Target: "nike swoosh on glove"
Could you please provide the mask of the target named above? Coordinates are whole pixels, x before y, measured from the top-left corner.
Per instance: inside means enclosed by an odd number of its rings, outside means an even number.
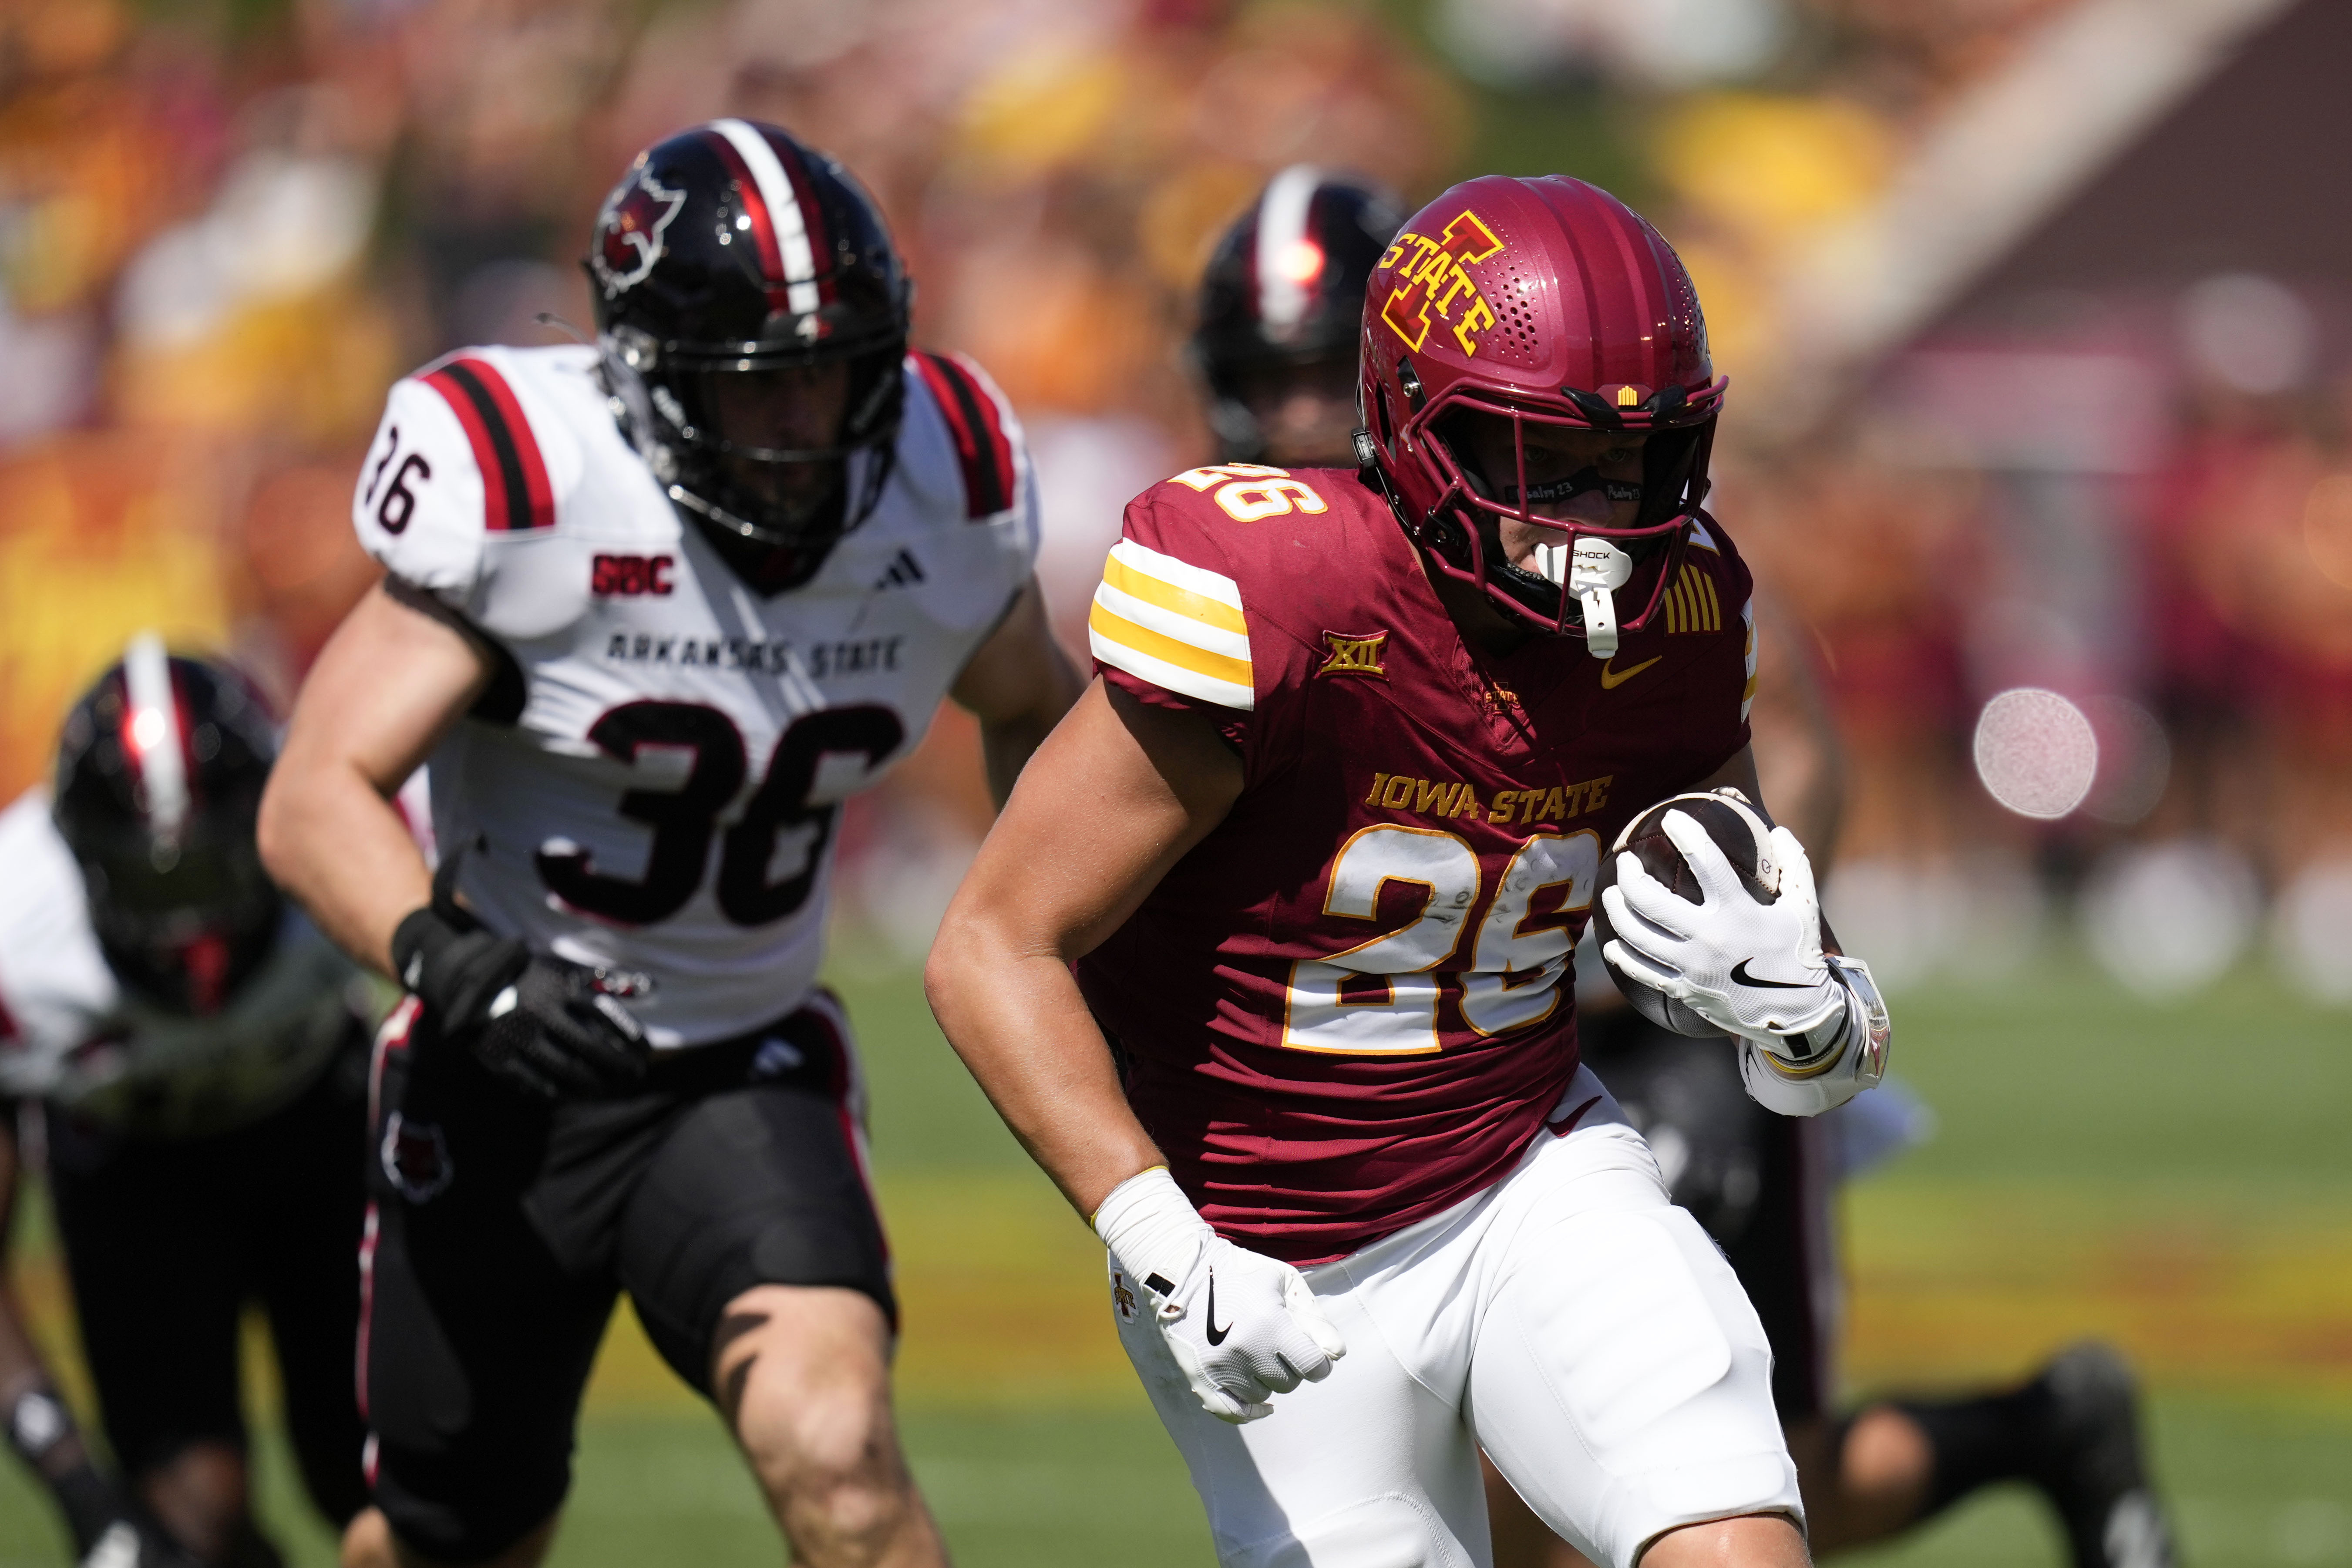
[[[1166,1167],[1153,1167],[1120,1184],[1096,1212],[1094,1226],[1122,1268],[1152,1299],[1154,1321],[1205,1412],[1237,1425],[1273,1414],[1272,1396],[1324,1378],[1345,1353],[1345,1340],[1322,1311],[1297,1268],[1247,1250],[1216,1235],[1180,1191]]]
[[[1777,865],[1776,900],[1767,904],[1751,896],[1718,846],[1693,816],[1678,810],[1666,813],[1660,826],[1682,853],[1704,899],[1695,905],[1652,877],[1630,851],[1619,855],[1617,881],[1602,897],[1615,936],[1605,955],[1629,976],[1684,1003],[1716,1026],[1777,1052],[1836,1016],[1845,1007],[1845,992],[1823,955],[1817,895],[1809,860],[1795,836],[1784,827],[1774,827],[1769,838]],[[1790,1053],[1800,1060],[1811,1053],[1798,1047]]]
[[[404,916],[393,939],[392,952],[401,982],[417,997],[444,1040],[469,1048],[488,1070],[530,1095],[550,1100],[625,1094],[643,1081],[651,1050],[642,1027],[619,1001],[602,991],[598,971],[557,957],[531,952],[521,942],[488,933],[462,910],[426,906]]]

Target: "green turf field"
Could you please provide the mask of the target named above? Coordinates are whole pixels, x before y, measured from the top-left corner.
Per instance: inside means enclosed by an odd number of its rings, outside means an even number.
[[[2156,1455],[2195,1568],[2352,1564],[2352,1164],[2341,1127],[2352,1102],[2352,1018],[2301,1007],[2249,973],[2189,1004],[2157,1009],[2057,971],[1981,992],[1942,991],[1899,998],[1896,1068],[1938,1111],[1938,1138],[1853,1193],[1847,1224],[1853,1286],[1849,1382],[1860,1392],[2013,1376],[2074,1336],[2095,1331],[2124,1343],[2148,1373]],[[915,1465],[963,1563],[1003,1568],[1207,1563],[1206,1534],[1177,1458],[1133,1386],[1103,1313],[1097,1251],[1004,1133],[932,1028],[909,975],[845,982],[873,1070],[877,1156],[906,1300],[903,1415]],[[574,1500],[554,1561],[568,1565],[775,1563],[781,1549],[716,1420],[672,1384],[624,1316],[606,1348],[584,1426]],[[1895,1568],[2039,1568],[2060,1562],[2053,1535],[2027,1497],[1993,1495],[1958,1510],[1911,1542],[1846,1560]],[[0,1567],[64,1561],[60,1539],[38,1499],[0,1465]],[[272,1447],[263,1453],[268,1513],[301,1563],[333,1561]],[[29,1297],[56,1332],[60,1306],[37,1219],[19,1241]]]

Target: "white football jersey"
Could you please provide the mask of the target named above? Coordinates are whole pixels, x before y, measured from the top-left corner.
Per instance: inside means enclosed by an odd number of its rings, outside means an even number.
[[[194,1136],[247,1124],[291,1099],[310,1083],[368,1005],[356,968],[290,908],[270,956],[215,1014],[194,1016],[154,1007],[124,992],[105,959],[91,924],[81,871],[53,822],[47,791],[37,787],[0,816],[0,1096],[48,1099],[105,1126],[144,1136]]]
[[[591,348],[467,350],[396,384],[355,491],[354,521],[363,546],[394,576],[439,597],[508,656],[488,695],[445,739],[429,762],[434,831],[467,904],[493,929],[572,961],[634,971],[654,983],[630,1004],[658,1047],[708,1044],[768,1023],[802,1004],[819,969],[838,807],[917,745],[943,696],[1029,577],[1038,536],[1028,461],[1013,414],[975,366],[941,356],[910,353],[896,461],[877,505],[803,586],[767,596],[752,590],[680,516],[619,427]]]

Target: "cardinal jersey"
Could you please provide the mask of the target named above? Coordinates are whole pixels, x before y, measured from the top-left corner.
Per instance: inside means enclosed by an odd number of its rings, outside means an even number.
[[[271,954],[215,1014],[197,1017],[145,1005],[123,991],[105,960],[91,924],[80,870],[52,821],[47,793],[37,788],[0,813],[0,863],[9,873],[0,887],[0,1096],[46,1099],[110,1130],[140,1137],[183,1137],[224,1132],[253,1121],[292,1099],[316,1077],[368,1004],[355,969],[299,915],[289,910]]]
[[[1240,750],[1245,786],[1227,818],[1171,870],[1128,923],[1078,965],[1087,1002],[1125,1054],[1130,1100],[1202,1215],[1233,1240],[1298,1264],[1329,1260],[1443,1209],[1500,1178],[1538,1131],[1577,1066],[1570,963],[1606,845],[1639,808],[1703,780],[1746,744],[1755,659],[1747,570],[1720,531],[1696,521],[1663,611],[1604,663],[1577,640],[1538,637],[1500,659],[1466,647],[1383,500],[1351,472],[1230,466],[1193,470],[1131,502],[1091,612],[1091,647],[1103,676],[1148,702],[1211,707]]]
[[[1016,424],[986,378],[963,363],[919,353],[905,363],[906,416],[882,499],[805,586],[765,597],[751,589],[680,517],[618,426],[589,348],[467,350],[397,384],[359,481],[353,512],[361,541],[394,577],[441,598],[500,650],[501,673],[473,713],[453,726],[429,762],[435,835],[467,902],[490,927],[579,963],[619,966],[652,981],[631,1005],[659,1048],[711,1043],[797,1008],[815,980],[839,802],[876,780],[919,741],[945,691],[1026,581],[1037,541],[1028,466]]]

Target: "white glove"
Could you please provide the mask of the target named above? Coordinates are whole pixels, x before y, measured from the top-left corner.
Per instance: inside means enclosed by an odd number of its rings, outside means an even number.
[[[1126,1180],[1111,1192],[1093,1217],[1094,1227],[1128,1277],[1152,1302],[1153,1319],[1205,1411],[1235,1425],[1272,1415],[1271,1396],[1324,1378],[1345,1352],[1344,1339],[1320,1310],[1310,1289],[1296,1268],[1243,1248],[1217,1236],[1181,1192],[1166,1167],[1155,1166]]]
[[[1803,847],[1788,829],[1776,826],[1769,837],[1773,864],[1759,865],[1759,880],[1778,891],[1777,900],[1767,904],[1751,896],[1717,845],[1692,816],[1678,810],[1666,812],[1661,825],[1692,870],[1705,901],[1693,905],[1651,876],[1630,851],[1619,854],[1617,881],[1602,896],[1614,935],[1603,954],[1624,973],[1685,1005],[1714,1026],[1801,1063],[1816,1054],[1799,1039],[1843,1013],[1847,993],[1824,959],[1813,878]]]

